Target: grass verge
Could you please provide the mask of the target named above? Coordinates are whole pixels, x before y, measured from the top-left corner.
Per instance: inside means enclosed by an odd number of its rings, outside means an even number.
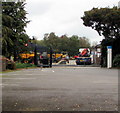
[[[17,69],[13,70],[8,69],[4,71],[0,71],[0,74],[5,73],[12,72],[24,69],[29,69],[36,68],[38,67],[33,64],[23,63],[16,63],[16,68]]]
[[[16,69],[24,68],[33,67],[37,67],[33,64],[25,63],[16,63]]]

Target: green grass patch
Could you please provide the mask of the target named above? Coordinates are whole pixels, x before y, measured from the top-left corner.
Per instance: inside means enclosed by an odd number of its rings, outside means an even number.
[[[33,67],[37,67],[33,64],[25,63],[16,63],[16,69],[24,68]]]
[[[17,63],[15,64],[16,68],[17,69],[13,70],[8,69],[4,71],[0,71],[0,74],[5,73],[11,72],[18,71],[22,69],[27,69],[36,68],[38,67],[33,64],[25,63]],[[1,78],[1,74],[0,76]]]

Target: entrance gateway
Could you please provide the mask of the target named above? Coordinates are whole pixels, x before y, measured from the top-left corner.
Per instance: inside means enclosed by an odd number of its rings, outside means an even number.
[[[100,66],[101,52],[101,50],[98,51],[98,49],[102,49],[99,47],[89,49],[91,48],[82,48],[78,49],[78,53],[77,54],[73,56],[69,56],[69,53],[64,51],[65,52],[57,52],[50,47],[49,48],[47,47],[37,45],[37,44],[30,43],[27,45],[29,45],[31,49],[30,52],[32,53],[26,54],[24,56],[26,57],[21,59],[23,59],[23,61],[27,59],[27,61],[30,63],[34,63],[35,65],[35,62],[38,67],[44,67],[61,66],[75,66],[79,67],[79,66],[81,67],[86,66],[90,66],[90,67],[94,66],[96,67]],[[23,55],[22,53],[21,57],[23,57]]]

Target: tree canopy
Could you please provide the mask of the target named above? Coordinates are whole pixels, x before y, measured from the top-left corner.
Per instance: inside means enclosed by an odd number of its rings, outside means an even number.
[[[9,57],[13,55],[16,57],[17,54],[21,51],[23,51],[24,47],[24,43],[26,43],[28,39],[28,35],[26,34],[25,29],[26,26],[29,21],[27,21],[26,14],[27,14],[25,10],[24,9],[25,3],[23,2],[2,2],[2,54],[7,57]]]
[[[88,38],[84,37],[79,37],[75,35],[74,35],[70,37],[66,36],[68,35],[56,36],[57,35],[53,32],[49,33],[51,34],[46,33],[44,36],[44,39],[42,40],[38,40],[37,43],[38,45],[42,45],[48,47],[53,47],[51,48],[55,51],[53,52],[69,52],[67,53],[71,56],[78,54],[78,52],[79,48],[84,47],[90,47],[90,43]]]
[[[93,9],[89,11],[85,11],[84,13],[84,17],[83,15],[82,19],[84,23],[83,24],[88,27],[92,27],[91,28],[96,30],[99,34],[99,35],[103,35],[106,38],[119,38],[120,36],[120,8],[114,7],[112,8],[93,8]]]
[[[93,8],[93,9],[89,11],[85,11],[84,14],[83,18],[82,16],[83,23],[85,26],[90,27],[95,30],[100,34],[98,35],[102,35],[106,38],[102,40],[101,43],[102,46],[101,47],[102,54],[101,55],[101,65],[103,66],[107,66],[107,46],[112,46],[113,50],[112,48],[113,59],[114,59],[116,55],[120,54],[120,8],[115,7],[111,8],[107,7],[109,8]]]

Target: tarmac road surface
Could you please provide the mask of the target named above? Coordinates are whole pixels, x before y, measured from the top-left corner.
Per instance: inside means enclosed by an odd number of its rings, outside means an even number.
[[[116,69],[109,69],[97,67],[55,67],[51,68],[40,68],[23,70],[12,72],[7,73],[3,73],[2,82],[2,89],[3,87],[2,94],[2,107],[3,111],[117,111],[118,109],[118,70]]]

